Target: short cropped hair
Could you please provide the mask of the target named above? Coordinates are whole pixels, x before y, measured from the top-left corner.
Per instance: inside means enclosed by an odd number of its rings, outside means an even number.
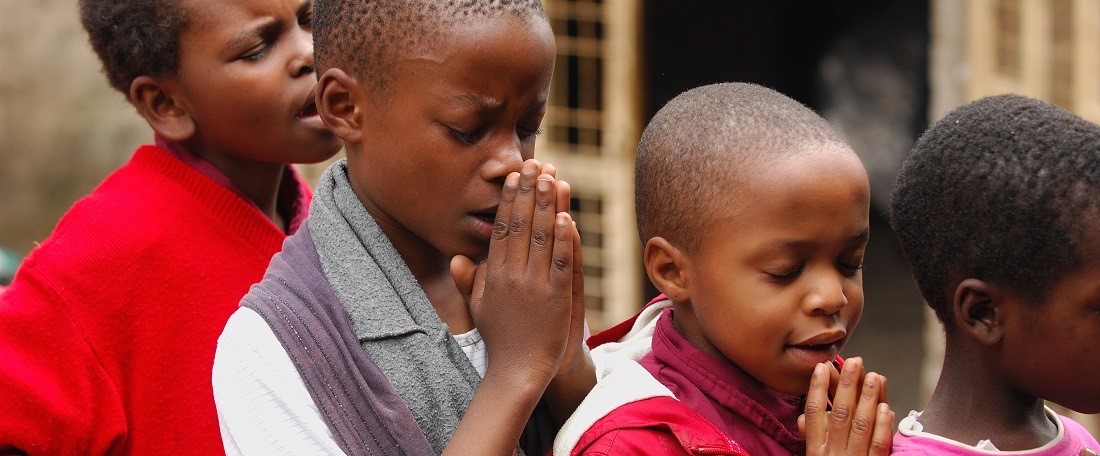
[[[727,207],[729,198],[737,195],[732,190],[750,169],[773,159],[786,158],[806,151],[806,145],[835,144],[851,149],[833,126],[809,108],[772,89],[749,83],[720,83],[691,89],[677,96],[661,108],[650,121],[641,136],[635,161],[635,206],[639,235],[643,243],[654,237],[664,237],[679,248],[694,252],[701,241],[702,231],[716,216],[714,208]]]
[[[508,14],[518,17],[537,17],[547,21],[541,0],[315,0],[312,20],[316,66],[319,74],[332,67],[341,68],[356,77],[368,89],[372,89],[384,94],[392,81],[400,54],[407,54],[441,44],[444,27],[464,20],[493,17]]]
[[[891,223],[924,298],[944,324],[953,322],[951,281],[975,278],[1006,287],[1038,305],[1058,278],[1077,267],[1082,259],[1081,242],[1086,233],[1095,233],[1100,213],[1100,127],[1052,104],[1018,95],[999,95],[978,100],[958,108],[933,125],[918,139],[897,178],[891,204]]]
[[[112,87],[127,95],[134,79],[145,74],[157,78],[174,75],[178,71],[180,34],[188,23],[188,13],[179,0],[79,0],[82,25],[88,34],[89,42],[101,61],[104,73]]]

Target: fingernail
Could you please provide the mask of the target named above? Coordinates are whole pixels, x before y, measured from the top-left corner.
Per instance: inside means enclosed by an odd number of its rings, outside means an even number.
[[[519,173],[514,173],[510,173],[506,178],[505,183],[506,186],[514,187],[518,185],[519,177],[520,177]]]
[[[825,363],[818,363],[815,367],[813,375],[819,377],[827,375],[827,371],[828,367]]]
[[[871,373],[866,376],[865,382],[865,386],[868,388],[872,388],[876,386],[877,380],[877,374]]]
[[[566,214],[563,212],[559,212],[557,215],[556,220],[556,224],[559,226],[565,226],[568,218]]]
[[[543,191],[544,192],[549,190],[550,188],[550,181],[548,180],[540,179],[537,183],[537,187],[539,191]]]
[[[845,362],[843,367],[844,371],[849,372],[855,372],[857,368],[856,363],[854,362],[857,358],[853,358],[849,360],[847,361],[849,362]]]
[[[523,175],[533,175],[536,171],[537,166],[535,162],[531,161],[528,161],[523,164],[522,171]]]

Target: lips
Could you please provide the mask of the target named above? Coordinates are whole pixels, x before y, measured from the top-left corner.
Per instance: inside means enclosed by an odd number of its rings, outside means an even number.
[[[297,112],[296,117],[300,119],[303,118],[316,116],[317,114],[316,104],[314,98],[311,96],[308,102]]]
[[[491,224],[495,223],[497,208],[494,208],[473,212],[469,214],[487,223]]]
[[[794,344],[790,346],[805,348],[815,350],[826,350],[842,341],[846,335],[846,331],[840,329],[821,333]]]

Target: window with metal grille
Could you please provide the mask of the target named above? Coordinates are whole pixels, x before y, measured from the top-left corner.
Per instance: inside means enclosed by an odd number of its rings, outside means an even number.
[[[602,198],[574,194],[570,200],[570,212],[575,219],[581,238],[585,280],[585,304],[588,309],[600,312],[604,311],[604,304],[605,298],[602,280],[604,276],[604,261],[602,253],[605,232],[602,220],[603,208]]]
[[[604,8],[602,0],[568,0],[549,2],[547,10],[557,37],[558,53],[555,69],[554,84],[549,102],[554,109],[547,120],[547,140],[564,145],[563,149],[575,154],[598,156],[603,142],[603,80],[605,28],[603,18]]]

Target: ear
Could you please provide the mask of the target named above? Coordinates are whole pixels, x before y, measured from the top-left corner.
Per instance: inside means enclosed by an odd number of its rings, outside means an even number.
[[[356,79],[340,68],[330,68],[319,77],[316,103],[319,115],[325,125],[336,135],[349,144],[360,144],[362,138],[361,127],[363,120],[363,110],[361,106],[364,101],[363,93]]]
[[[690,258],[666,239],[661,237],[653,237],[647,241],[644,251],[644,263],[647,275],[655,287],[677,304],[684,303],[690,301],[690,282],[689,278]]]
[[[194,136],[196,129],[195,122],[188,112],[181,98],[177,83],[170,78],[158,79],[144,75],[135,78],[131,85],[129,95],[130,100],[154,131],[159,135],[170,141],[177,142],[185,142]]]
[[[993,285],[980,279],[968,278],[959,283],[956,289],[952,305],[954,324],[958,330],[985,345],[994,345],[1001,340],[1004,330],[1003,321],[1006,308],[1003,304],[1003,294]]]

